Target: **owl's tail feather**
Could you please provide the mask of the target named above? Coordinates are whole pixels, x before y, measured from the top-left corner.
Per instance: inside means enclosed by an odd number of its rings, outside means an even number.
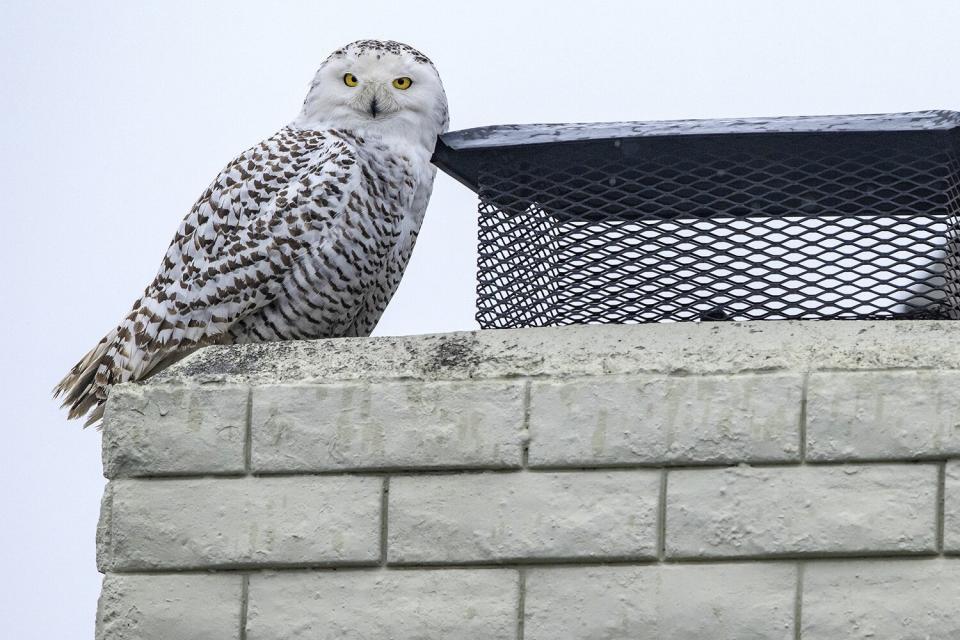
[[[69,408],[68,417],[73,419],[88,415],[84,426],[100,426],[109,390],[113,385],[125,382],[141,380],[171,365],[199,348],[204,341],[173,338],[170,324],[142,309],[134,309],[120,325],[111,331],[90,351],[84,356],[56,386],[53,392],[54,398],[63,397],[62,407]]]
[[[118,326],[101,339],[99,343],[82,358],[58,384],[53,391],[54,398],[63,397],[62,407],[69,408],[68,417],[74,419],[89,414],[83,426],[100,425],[110,386],[141,378],[157,354],[156,346],[135,333],[143,330],[139,315],[135,310]]]
[[[115,346],[120,327],[117,327],[104,336],[93,349],[83,356],[80,360],[56,386],[53,391],[54,398],[63,398],[62,407],[69,408],[68,418],[73,419],[83,416],[92,409],[100,409],[97,416],[91,416],[94,422],[99,421],[102,416],[102,404],[105,399],[105,389],[101,389],[96,383],[98,369],[109,362],[107,355]]]

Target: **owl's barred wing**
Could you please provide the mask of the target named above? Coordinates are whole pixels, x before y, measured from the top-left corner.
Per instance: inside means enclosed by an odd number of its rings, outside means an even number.
[[[110,385],[143,378],[160,365],[166,365],[197,347],[226,340],[226,333],[235,322],[271,303],[281,289],[286,275],[308,250],[330,241],[330,228],[345,209],[361,182],[350,137],[327,131],[304,131],[287,128],[236,158],[218,176],[183,221],[164,258],[161,270],[123,321],[82,358],[54,390],[55,397],[62,396],[72,419],[93,410],[87,425],[99,421]]]
[[[234,159],[203,194],[183,222],[166,253],[160,271],[125,318],[76,364],[53,391],[62,398],[71,418],[88,415],[87,425],[100,421],[111,385],[144,378],[205,344],[369,335],[399,284],[426,210],[436,170],[430,163],[438,134],[446,130],[449,122],[446,97],[438,73],[426,56],[398,42],[365,40],[349,44],[333,53],[319,68],[299,114],[288,127]],[[363,77],[354,91],[342,85],[343,69],[356,67]],[[406,87],[397,86],[396,78],[407,78]]]

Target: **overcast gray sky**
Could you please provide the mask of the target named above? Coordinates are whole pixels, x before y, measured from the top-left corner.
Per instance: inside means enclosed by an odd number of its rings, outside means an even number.
[[[314,70],[333,48],[359,38],[391,38],[417,46],[435,61],[447,88],[454,129],[499,123],[669,119],[673,118],[862,113],[960,107],[960,3],[955,0],[712,1],[558,2],[276,2],[171,0],[64,1],[0,0],[0,195],[3,237],[0,326],[5,431],[0,449],[0,501],[5,519],[0,529],[0,615],[6,636],[17,640],[91,638],[100,578],[94,566],[94,535],[102,486],[98,433],[67,423],[48,396],[58,378],[121,317],[155,272],[180,219],[217,171],[236,154],[294,118]],[[471,193],[447,177],[439,176],[419,244],[400,290],[377,330],[378,334],[420,333],[474,328],[475,203]]]

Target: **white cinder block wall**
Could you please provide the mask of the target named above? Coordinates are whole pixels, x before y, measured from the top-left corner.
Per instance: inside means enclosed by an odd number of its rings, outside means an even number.
[[[915,321],[658,325],[497,331],[420,337],[336,340],[204,349],[145,385],[119,387],[111,394],[104,433],[104,464],[109,479],[98,538],[99,566],[106,575],[98,615],[100,640],[461,639],[537,640],[643,638],[725,639],[960,638],[960,323]]]

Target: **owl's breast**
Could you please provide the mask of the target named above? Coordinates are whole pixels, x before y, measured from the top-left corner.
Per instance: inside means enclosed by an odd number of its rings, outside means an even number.
[[[382,154],[373,159],[358,153],[358,174],[361,178],[342,201],[343,205],[326,228],[320,242],[312,245],[290,267],[275,298],[270,304],[240,321],[231,331],[235,341],[245,342],[369,335],[398,286],[410,257],[423,217],[434,172],[420,167],[401,154]]]

